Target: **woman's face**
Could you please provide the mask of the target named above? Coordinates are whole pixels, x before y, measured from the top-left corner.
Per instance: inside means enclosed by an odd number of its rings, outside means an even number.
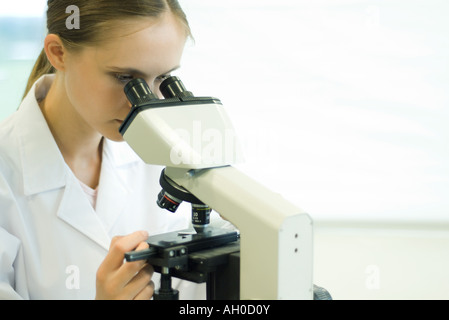
[[[124,29],[107,42],[95,47],[88,47],[77,53],[68,53],[65,63],[65,86],[70,104],[74,115],[74,121],[80,121],[81,125],[98,132],[103,136],[115,141],[123,141],[118,129],[131,109],[123,90],[127,82],[134,78],[141,78],[145,79],[152,91],[160,96],[159,85],[173,71],[179,67],[186,40],[186,34],[184,26],[171,14],[165,14],[158,18],[147,20],[142,19],[126,24]]]

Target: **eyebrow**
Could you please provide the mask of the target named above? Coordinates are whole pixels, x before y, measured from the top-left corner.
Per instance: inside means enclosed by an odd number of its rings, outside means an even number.
[[[124,73],[135,74],[143,76],[145,76],[147,75],[143,72],[134,68],[122,67],[108,66],[107,68],[115,71]],[[178,65],[170,70],[161,74],[161,75],[165,75],[170,73],[180,68],[180,66]]]

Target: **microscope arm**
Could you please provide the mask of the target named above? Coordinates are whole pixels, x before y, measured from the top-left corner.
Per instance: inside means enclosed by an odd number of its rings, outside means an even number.
[[[312,271],[312,266],[310,262],[313,258],[312,247],[312,220],[304,211],[286,200],[278,194],[271,191],[232,166],[225,166],[216,168],[197,170],[190,170],[181,168],[167,167],[164,173],[170,178],[220,214],[225,219],[231,222],[239,229],[241,238],[240,283],[240,299],[311,299],[313,294]]]

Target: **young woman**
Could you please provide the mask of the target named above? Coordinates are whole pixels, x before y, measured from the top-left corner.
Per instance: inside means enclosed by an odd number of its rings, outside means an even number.
[[[176,0],[49,0],[47,18],[48,34],[45,39],[44,48],[32,72],[23,102],[17,111],[0,125],[0,299],[148,299],[152,297],[158,274],[154,274],[151,266],[141,262],[123,263],[124,252],[146,248],[146,236],[186,228],[190,219],[188,214],[171,214],[157,207],[155,203],[160,188],[158,184],[161,168],[144,164],[123,141],[118,129],[129,111],[130,106],[123,92],[124,84],[136,77],[144,78],[155,93],[159,93],[159,85],[171,72],[179,67],[186,40],[190,35],[190,29],[184,13]],[[182,298],[204,298],[204,287],[181,281],[174,282]],[[66,23],[70,15],[65,9],[74,5],[79,9],[79,29],[69,28]]]

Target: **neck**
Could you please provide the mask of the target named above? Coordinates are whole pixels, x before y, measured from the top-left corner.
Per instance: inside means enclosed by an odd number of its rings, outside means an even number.
[[[65,161],[77,178],[84,183],[92,188],[97,188],[99,181],[102,157],[102,136],[87,124],[79,115],[73,107],[68,98],[66,92],[63,82],[57,75],[46,97],[40,104],[41,109],[54,138]]]

